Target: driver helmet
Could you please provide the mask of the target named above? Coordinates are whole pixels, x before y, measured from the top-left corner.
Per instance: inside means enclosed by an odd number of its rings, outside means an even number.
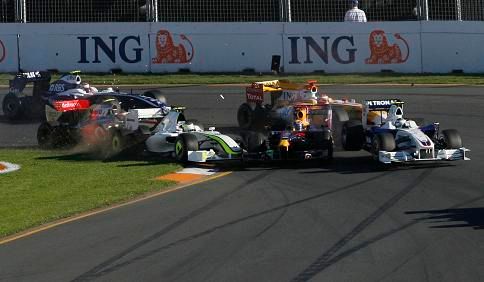
[[[87,83],[82,83],[82,85],[81,85],[83,90],[87,92],[85,93],[90,93],[91,91],[90,85]]]
[[[186,123],[182,125],[182,128],[184,132],[190,132],[195,131],[195,125],[192,123]]]
[[[303,123],[300,121],[296,121],[294,125],[294,130],[297,131],[302,131],[304,126],[303,127]]]

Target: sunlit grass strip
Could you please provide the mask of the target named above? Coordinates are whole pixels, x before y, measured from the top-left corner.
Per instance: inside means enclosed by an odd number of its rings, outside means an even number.
[[[322,84],[429,84],[458,84],[479,85],[484,84],[484,74],[407,74],[387,73],[365,74],[324,74],[318,73],[312,74],[290,75],[242,74],[177,74],[95,74],[86,73],[81,74],[83,81],[88,81],[94,85],[149,85],[192,84],[238,84],[242,83],[247,84],[255,81],[279,79],[287,79],[297,82],[303,82],[309,80],[316,80]],[[13,74],[0,74],[0,85],[8,85],[8,79],[12,78]],[[59,76],[54,74],[53,79]]]
[[[19,164],[23,169],[0,176],[0,238],[29,228],[86,211],[125,201],[147,193],[163,190],[175,182],[155,180],[156,177],[179,169],[179,165],[153,160],[125,160],[121,159],[108,161],[96,160],[84,155],[75,155],[58,152],[47,152],[31,149],[20,150],[0,149],[0,160]]]

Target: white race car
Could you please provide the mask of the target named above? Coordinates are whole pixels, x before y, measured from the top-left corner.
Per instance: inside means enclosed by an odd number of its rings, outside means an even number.
[[[454,160],[470,160],[466,155],[470,150],[462,146],[462,140],[457,130],[453,129],[443,130],[439,133],[439,123],[433,123],[426,126],[418,126],[414,120],[407,120],[403,118],[403,102],[397,99],[390,100],[372,100],[366,101],[362,115],[362,122],[356,121],[349,121],[343,126],[342,133],[342,141],[344,149],[354,150],[358,150],[362,148],[372,153],[374,159],[380,162],[388,164],[394,162],[400,162]]]
[[[201,126],[186,120],[183,112],[183,108],[173,108],[162,120],[154,131],[155,133],[146,140],[146,144],[147,150],[151,152],[174,156],[177,161],[184,162],[205,162],[227,160],[241,160],[243,150],[235,140],[228,136],[216,131],[214,127],[210,127],[208,131],[204,131]]]

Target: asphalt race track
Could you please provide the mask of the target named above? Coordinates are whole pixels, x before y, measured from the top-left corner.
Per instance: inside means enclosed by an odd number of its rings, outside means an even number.
[[[399,98],[405,101],[406,115],[429,122],[439,121],[443,129],[455,128],[460,131],[465,146],[471,149],[471,161],[385,168],[374,163],[366,152],[336,152],[334,163],[274,164],[231,168],[233,173],[225,177],[63,225],[0,246],[0,281],[300,281],[484,281],[484,177],[482,173],[484,155],[480,147],[484,141],[484,88],[476,87],[332,86],[323,88],[330,96],[354,98],[358,101],[371,98]],[[196,118],[205,125],[217,125],[219,130],[235,132],[237,107],[244,99],[243,88],[234,86],[163,88],[170,104],[187,105],[187,118]],[[34,146],[37,122],[7,123],[3,118],[0,122],[0,146]]]

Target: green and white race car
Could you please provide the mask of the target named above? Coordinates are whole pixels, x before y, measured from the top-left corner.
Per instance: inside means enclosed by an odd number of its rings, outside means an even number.
[[[208,131],[203,130],[202,126],[186,119],[183,112],[184,108],[177,107],[171,110],[158,125],[154,131],[155,133],[147,139],[145,143],[148,151],[174,157],[177,161],[184,162],[203,162],[233,160],[241,160],[243,151],[239,144],[235,140],[228,136],[216,131],[214,127],[210,127]]]

